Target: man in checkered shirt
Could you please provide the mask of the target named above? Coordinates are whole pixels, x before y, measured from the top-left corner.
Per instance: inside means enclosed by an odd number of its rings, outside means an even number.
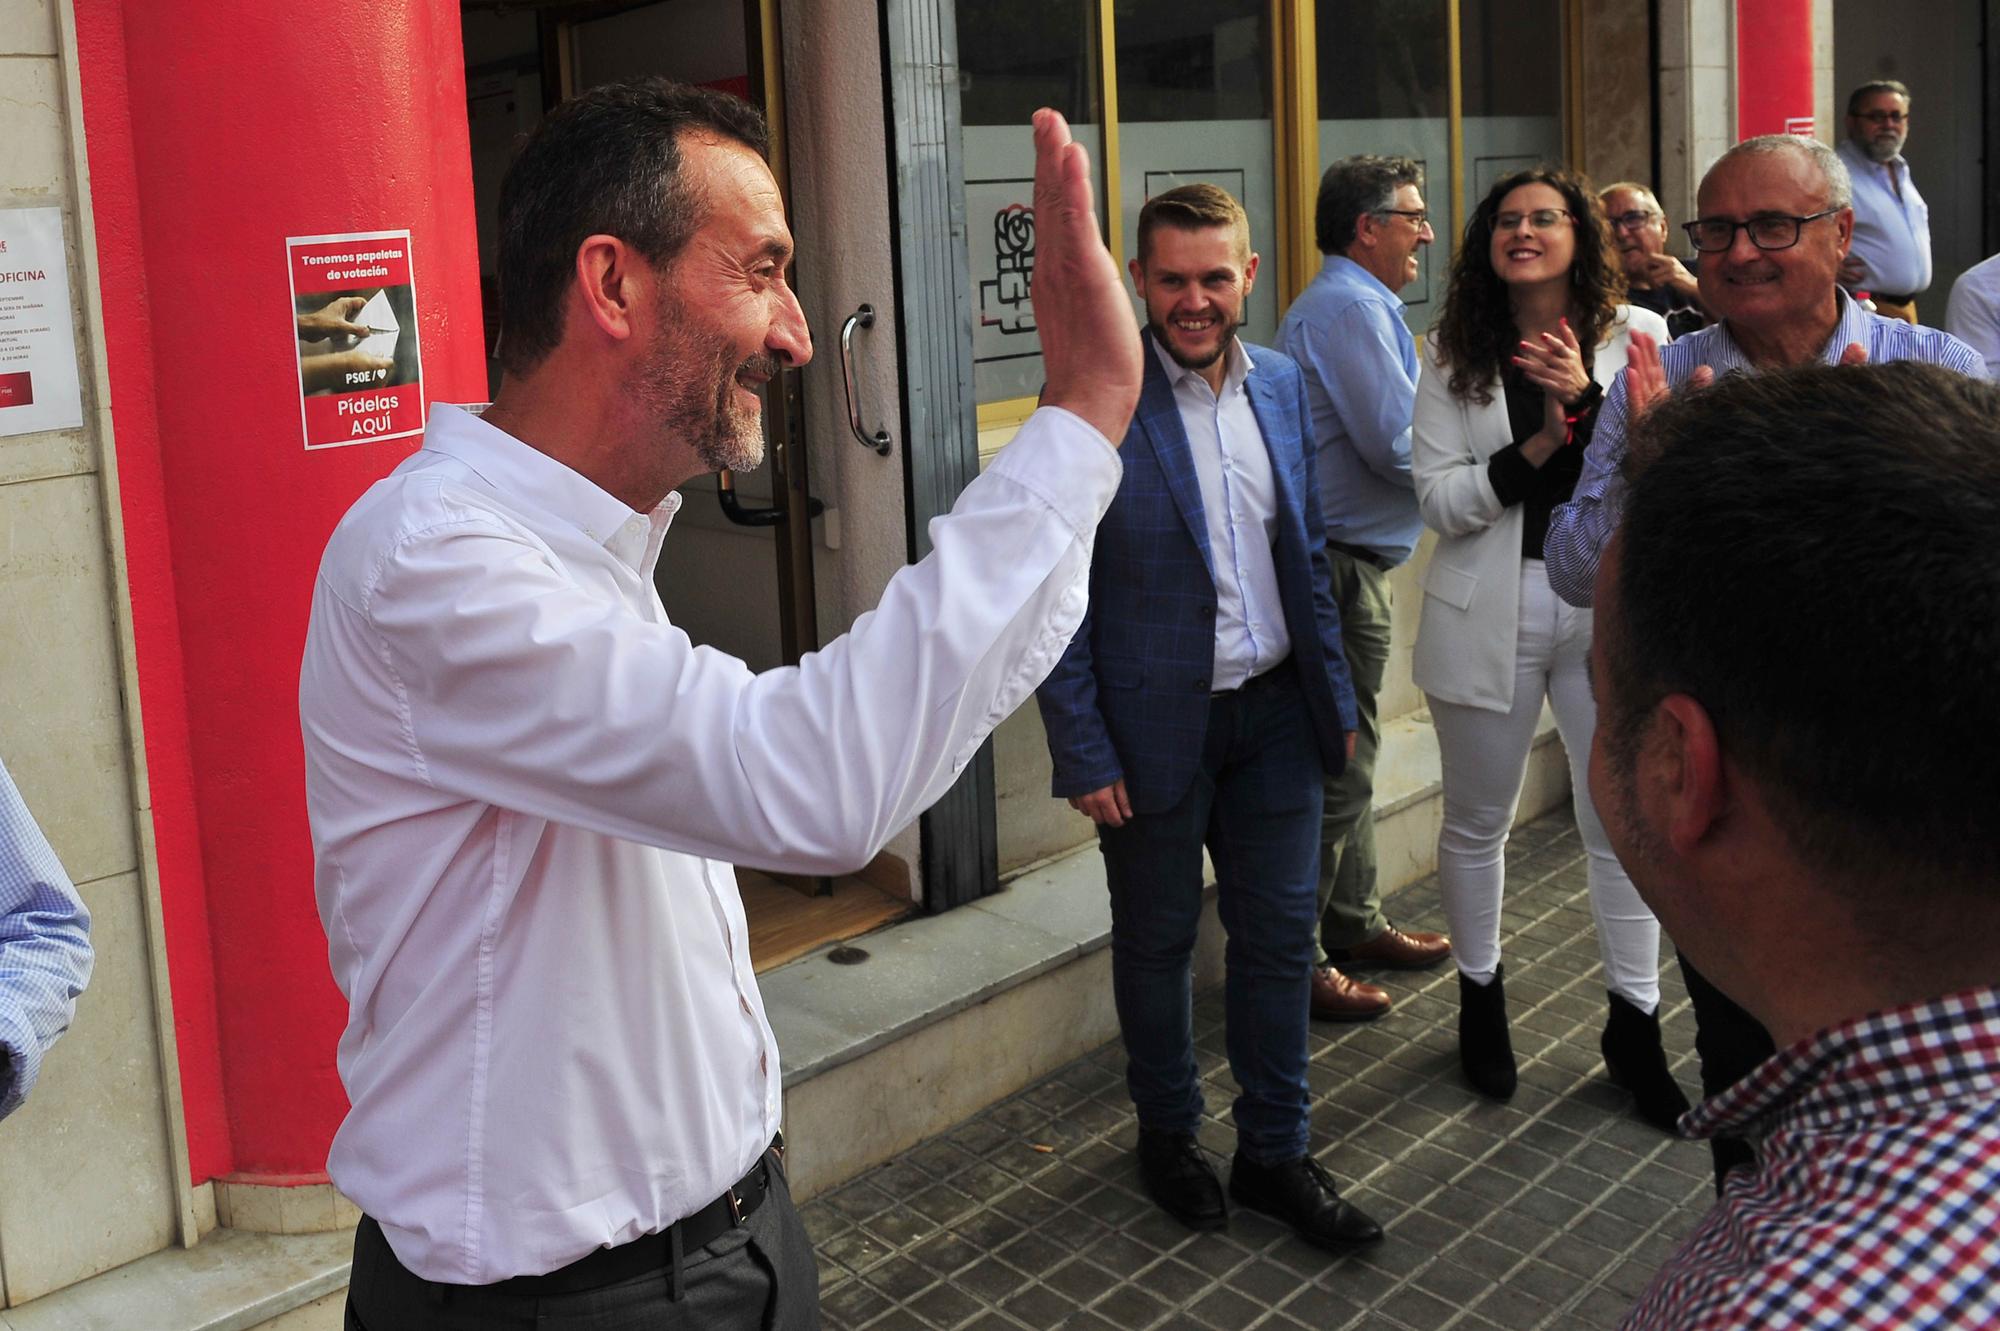
[[[1756,1165],[1731,1172],[1718,1203],[1662,1269],[1622,1324],[1627,1329],[2000,1327],[2000,858],[2000,666],[2000,389],[1936,366],[1908,363],[1776,370],[1674,395],[1634,423],[1627,457],[1625,518],[1598,568],[1592,670],[1600,709],[1589,782],[1621,860],[1669,933],[1705,974],[1771,1030],[1779,1052],[1681,1120],[1684,1132],[1761,1137]]]

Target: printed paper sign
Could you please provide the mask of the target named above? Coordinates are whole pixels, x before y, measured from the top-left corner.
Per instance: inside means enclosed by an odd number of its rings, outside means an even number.
[[[61,212],[59,208],[0,209],[0,436],[78,427],[83,423]]]
[[[288,238],[286,243],[293,301],[305,448],[318,449],[419,435],[425,426],[425,410],[409,230]]]

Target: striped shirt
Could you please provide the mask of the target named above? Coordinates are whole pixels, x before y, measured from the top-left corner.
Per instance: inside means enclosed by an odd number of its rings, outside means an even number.
[[[1582,475],[1570,501],[1556,510],[1544,545],[1549,582],[1564,601],[1577,606],[1592,605],[1594,581],[1602,549],[1622,518],[1623,484],[1621,475],[1628,414],[1624,374],[1619,374],[1608,394],[1584,457]],[[1836,291],[1841,316],[1820,357],[1825,364],[1837,364],[1848,345],[1858,343],[1866,349],[1870,364],[1908,360],[1940,365],[1980,379],[1987,377],[1984,362],[1976,351],[1942,331],[1875,315]],[[1671,389],[1681,389],[1699,366],[1709,366],[1718,379],[1728,374],[1754,372],[1748,358],[1733,341],[1725,321],[1697,331],[1661,349],[1661,364]]]
[[[89,936],[89,914],[4,767],[0,763],[0,1119],[21,1105],[36,1079],[44,1052],[69,1025],[76,997],[84,988],[93,967]]]
[[[1733,1172],[1722,1196],[1621,1322],[1621,1331],[1716,1331],[1721,1328],[1923,1328],[1927,1331],[1969,1331],[2000,1326],[2000,1014],[2000,989],[1981,988],[1852,1020],[1790,1047],[1682,1119],[1683,1131],[1694,1136],[1765,1134],[1757,1168]]]

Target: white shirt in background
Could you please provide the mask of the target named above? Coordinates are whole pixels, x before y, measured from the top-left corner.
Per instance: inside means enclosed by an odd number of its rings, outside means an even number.
[[[1954,284],[1950,296],[1946,320],[1946,331],[1974,348],[1984,359],[1990,377],[2000,381],[2000,254],[1995,254],[1963,272]]]

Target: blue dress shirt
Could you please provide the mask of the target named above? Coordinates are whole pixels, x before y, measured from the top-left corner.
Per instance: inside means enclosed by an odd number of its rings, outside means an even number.
[[[1328,539],[1365,548],[1398,565],[1410,557],[1423,531],[1411,477],[1411,434],[1418,369],[1414,340],[1403,321],[1401,300],[1363,267],[1342,255],[1329,255],[1319,273],[1291,306],[1279,332],[1278,346],[1303,367],[1317,446],[1316,466]]]
[[[0,763],[0,1054],[0,1118],[20,1106],[37,1077],[43,1053],[69,1025],[76,998],[89,980],[93,957],[88,938],[89,914],[4,767]]]
[[[1844,140],[1837,149],[1852,178],[1854,223],[1851,254],[1863,262],[1867,271],[1859,289],[1894,295],[1915,295],[1930,287],[1933,273],[1928,207],[1914,185],[1905,159],[1900,155],[1885,164],[1876,162],[1850,140]]]
[[[1621,370],[1608,393],[1583,460],[1583,471],[1571,501],[1555,510],[1544,546],[1549,583],[1563,600],[1579,607],[1593,603],[1594,582],[1603,547],[1622,518],[1623,494],[1622,463],[1626,449],[1627,408],[1625,378]],[[1823,364],[1836,365],[1848,345],[1859,342],[1867,351],[1869,363],[1913,361],[1939,365],[1976,378],[1986,379],[1985,363],[1969,346],[1939,330],[1873,314],[1836,290],[1841,317],[1821,353]],[[1699,366],[1710,366],[1716,377],[1754,371],[1748,358],[1732,340],[1725,321],[1702,329],[1660,349],[1661,364],[1670,388],[1680,390]]]

